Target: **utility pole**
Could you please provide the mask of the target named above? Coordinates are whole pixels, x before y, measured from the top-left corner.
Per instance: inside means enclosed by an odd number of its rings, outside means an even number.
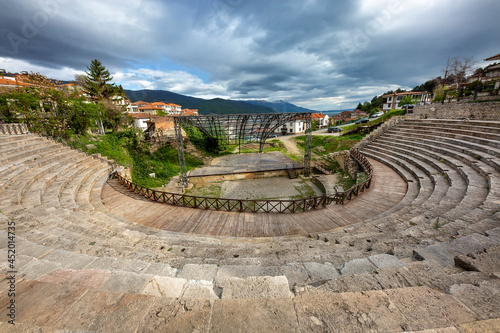
[[[445,83],[447,78],[448,70],[445,70],[445,74],[444,79],[442,84],[443,92],[444,96],[443,94],[442,105],[444,104],[444,101],[446,97],[445,88],[444,90],[445,86]]]

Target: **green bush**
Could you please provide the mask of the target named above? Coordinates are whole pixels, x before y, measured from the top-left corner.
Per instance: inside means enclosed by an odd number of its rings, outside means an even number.
[[[68,143],[75,148],[79,148],[91,154],[98,153],[111,159],[117,163],[131,169],[132,181],[146,187],[158,187],[169,182],[171,178],[180,172],[180,168],[178,162],[177,150],[168,143],[160,147],[151,154],[149,144],[140,142],[140,137],[139,133],[133,130],[128,130],[99,136],[84,135],[78,136],[73,136]],[[192,169],[203,164],[203,161],[189,154],[185,154],[186,164],[187,170]],[[93,144],[96,148],[87,148],[88,144]],[[155,178],[148,177],[150,173],[155,173]]]

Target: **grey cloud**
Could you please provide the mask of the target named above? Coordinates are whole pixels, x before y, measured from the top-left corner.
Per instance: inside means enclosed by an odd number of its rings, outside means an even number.
[[[473,2],[463,0],[421,1],[400,1],[375,3],[368,1],[291,0],[287,1],[251,0],[192,0],[99,2],[93,1],[48,0],[42,3],[59,3],[59,7],[51,12],[46,10],[48,20],[43,21],[44,10],[37,1],[4,1],[0,15],[0,57],[19,59],[32,64],[52,68],[67,67],[83,71],[92,58],[99,58],[111,71],[132,73],[138,68],[153,68],[167,73],[177,68],[186,68],[206,74],[203,86],[183,84],[181,88],[184,93],[210,95],[221,94],[221,89],[226,89],[224,96],[252,98],[270,98],[285,96],[292,102],[317,98],[340,97],[354,105],[359,101],[368,100],[376,94],[371,89],[365,97],[359,87],[380,87],[379,95],[389,86],[412,87],[440,74],[447,58],[455,56],[474,56],[478,61],[499,52],[500,32],[497,27],[497,14],[500,6],[496,0]],[[172,80],[161,81],[153,84],[169,91]],[[17,50],[11,42],[14,35],[19,36]],[[37,31],[30,34],[30,21]],[[153,81],[155,77],[141,77]],[[325,109],[337,107],[325,105]]]

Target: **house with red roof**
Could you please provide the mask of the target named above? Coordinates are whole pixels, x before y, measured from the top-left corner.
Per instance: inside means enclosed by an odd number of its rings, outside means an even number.
[[[133,126],[142,130],[144,132],[147,128],[147,121],[151,120],[153,117],[153,115],[146,113],[141,112],[137,112],[135,113],[128,113],[129,116],[133,118],[134,121]]]
[[[329,123],[329,117],[328,115],[324,115],[320,113],[314,113],[310,116],[312,117],[312,121],[317,121],[318,123],[318,128],[321,128],[328,127]]]
[[[156,106],[149,104],[144,106],[138,107],[139,112],[143,113],[147,113],[153,115],[157,115],[158,111],[162,111],[165,112],[165,109],[161,107]]]
[[[21,87],[25,87],[29,86],[29,84],[22,82],[20,79],[11,77],[2,77],[4,78],[0,78],[0,87],[7,87],[12,88]]]
[[[181,111],[181,115],[186,116],[196,116],[200,115],[198,113],[198,109],[182,109]]]
[[[171,137],[175,136],[175,129],[174,118],[178,116],[166,116],[158,117],[159,116],[151,118],[153,119],[146,121],[147,127],[145,134],[146,138],[160,137],[167,136],[171,136]]]

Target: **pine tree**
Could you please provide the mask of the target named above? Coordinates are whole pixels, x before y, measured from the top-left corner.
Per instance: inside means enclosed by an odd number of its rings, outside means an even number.
[[[86,71],[87,76],[85,82],[85,87],[88,91],[91,96],[100,99],[108,97],[108,92],[110,91],[108,82],[112,80],[110,73],[102,64],[99,60],[95,59],[91,61],[90,66],[87,66],[88,71]]]

